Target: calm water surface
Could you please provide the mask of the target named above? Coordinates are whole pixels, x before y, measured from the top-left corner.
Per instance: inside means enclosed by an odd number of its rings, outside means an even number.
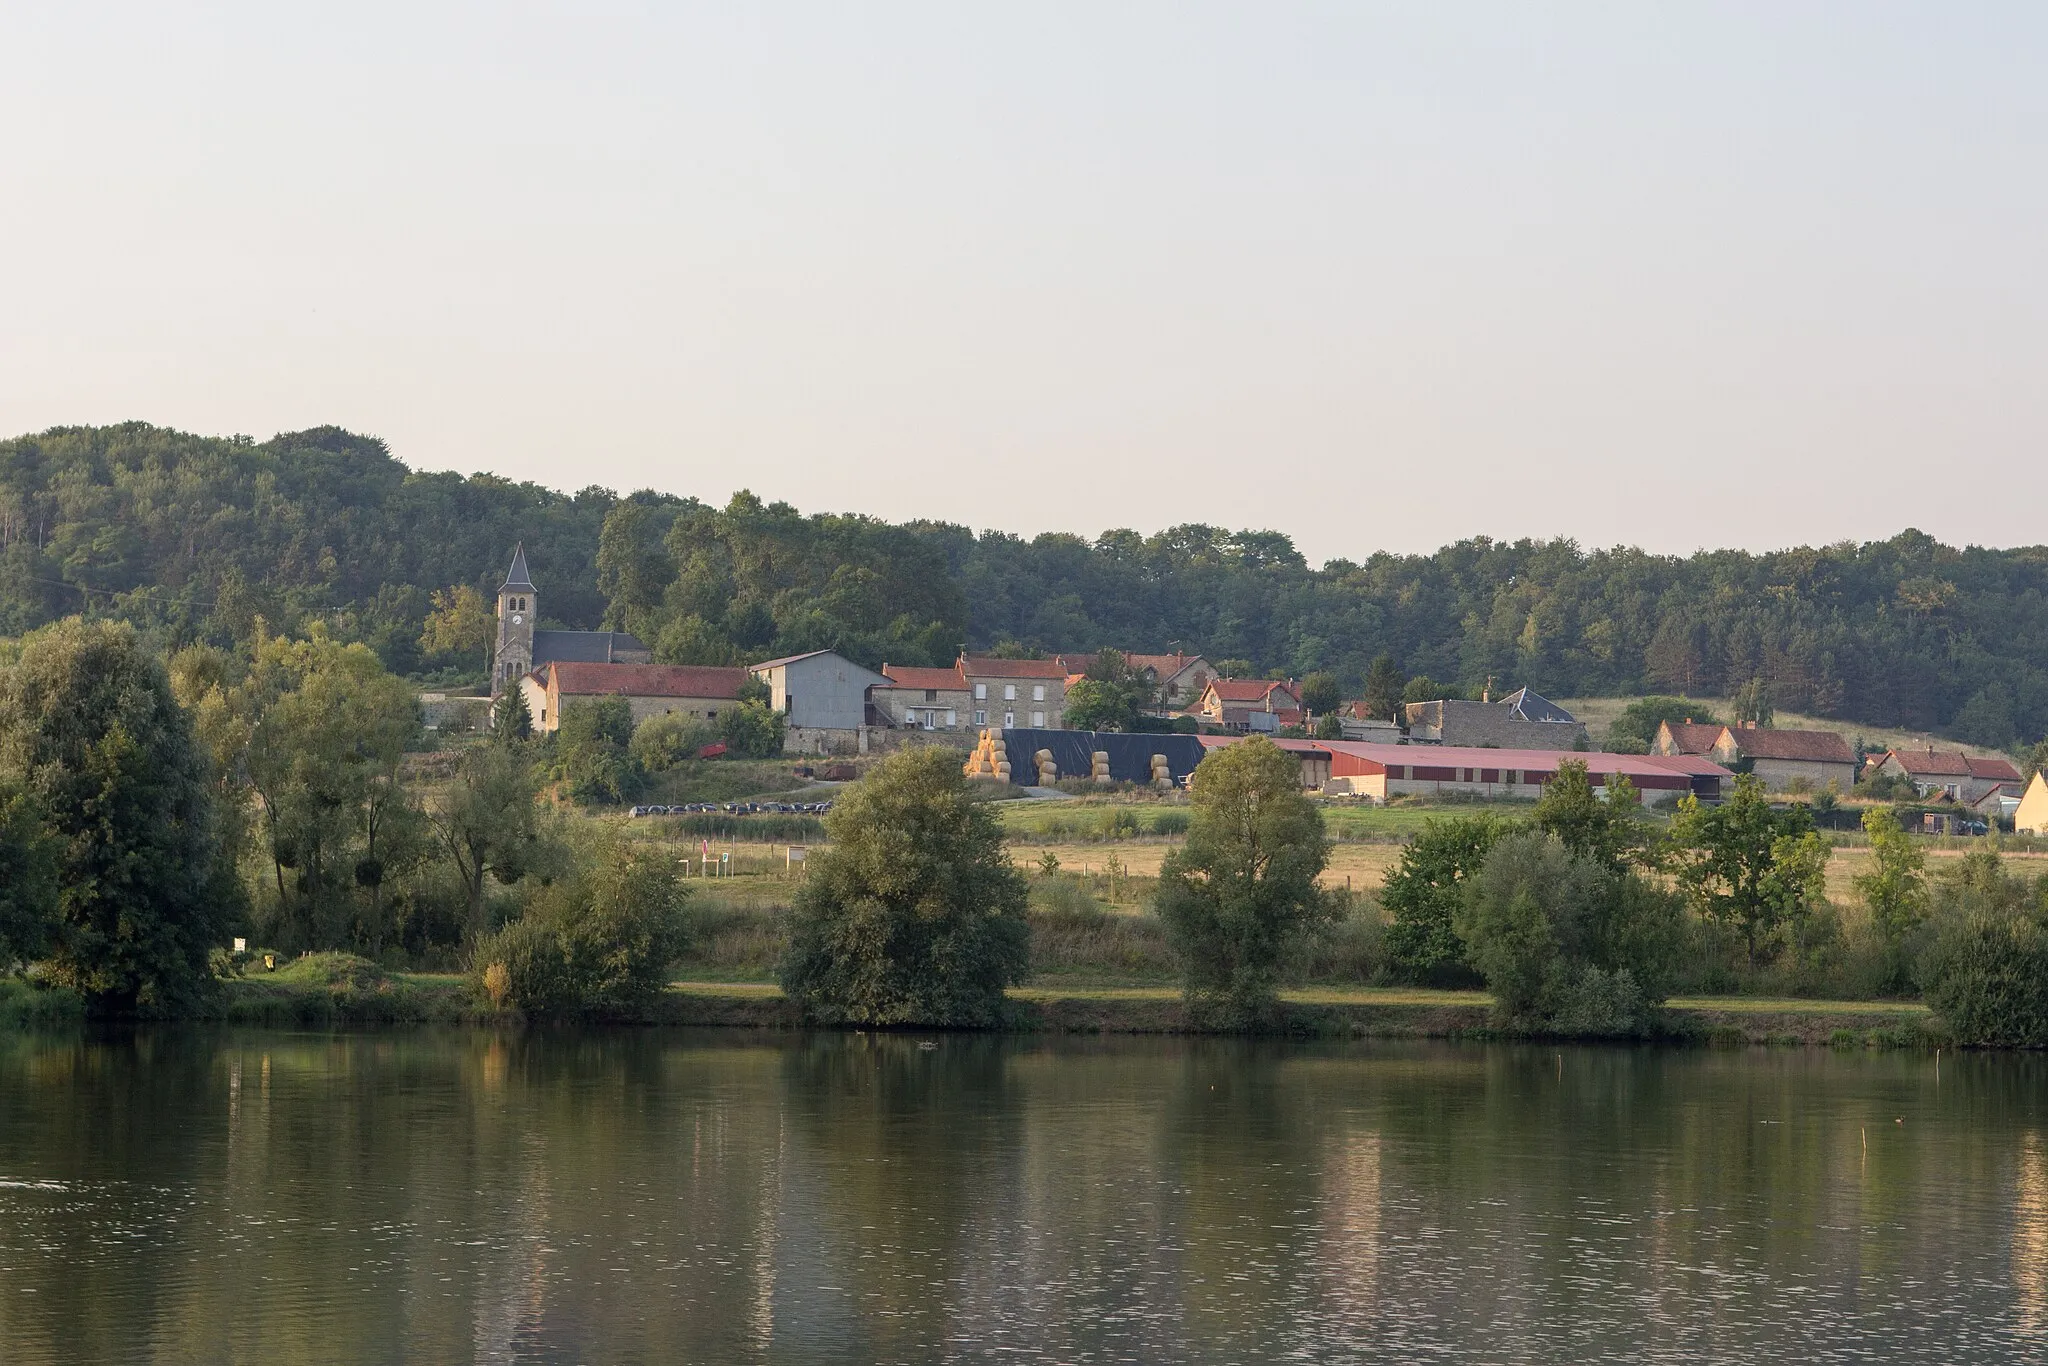
[[[2028,1057],[1876,1055],[1136,1040],[1061,1041],[650,1031],[601,1035],[153,1033],[108,1039],[0,1036],[0,1361],[322,1362],[1557,1361],[1997,1361],[2048,1356],[2048,1067]]]

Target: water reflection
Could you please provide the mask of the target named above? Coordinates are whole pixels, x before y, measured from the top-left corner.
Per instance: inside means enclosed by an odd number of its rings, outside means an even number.
[[[752,1036],[723,1032],[291,1035],[168,1031],[113,1038],[0,1038],[0,1361],[943,1361],[1019,1356],[1058,1361],[1677,1360],[1998,1360],[2040,1355],[2048,1328],[2048,1132],[2041,1060],[2021,1058],[1912,1056],[1135,1040],[1009,1041],[960,1036]]]

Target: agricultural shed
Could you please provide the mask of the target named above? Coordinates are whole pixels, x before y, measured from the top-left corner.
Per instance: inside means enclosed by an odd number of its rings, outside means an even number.
[[[1592,752],[1440,746],[1424,747],[1337,741],[1313,742],[1331,754],[1331,777],[1352,792],[1382,798],[1398,795],[1437,795],[1456,792],[1478,796],[1535,798],[1555,775],[1560,762],[1584,762],[1594,787],[1603,789],[1614,775],[1625,775],[1647,801],[1670,800],[1689,793],[1710,799],[1718,798],[1733,775],[1727,768],[1698,756],[1629,756]]]
[[[1107,753],[1112,779],[1142,784],[1151,780],[1151,756],[1164,754],[1176,783],[1183,783],[1205,752],[1199,737],[1179,734],[1094,732],[1060,729],[1006,728],[999,730],[1012,767],[1011,780],[1021,785],[1035,785],[1038,780],[1033,757],[1040,750],[1050,750],[1062,778],[1086,778],[1091,772],[1093,752]]]

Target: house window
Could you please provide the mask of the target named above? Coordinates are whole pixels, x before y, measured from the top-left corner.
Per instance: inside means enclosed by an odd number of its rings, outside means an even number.
[[[1004,685],[1004,701],[1014,701],[1017,697],[1017,689],[1015,684]]]
[[[1032,694],[1032,700],[1035,702],[1044,702],[1046,691],[1044,684],[1033,685]]]
[[[1044,728],[1045,724],[1045,712],[1041,711],[1034,711],[1031,713],[1032,719],[1031,725],[1035,728]]]
[[[945,724],[948,729],[957,727],[957,718],[956,711],[952,709],[948,709],[945,714]]]
[[[984,710],[977,709],[973,713],[973,720],[972,724],[978,727],[986,726],[988,722],[988,713]]]
[[[973,694],[976,701],[980,701],[987,700],[987,684],[979,682],[974,684]]]
[[[1015,728],[1016,723],[1014,712],[1005,712],[1003,724],[1005,728]]]

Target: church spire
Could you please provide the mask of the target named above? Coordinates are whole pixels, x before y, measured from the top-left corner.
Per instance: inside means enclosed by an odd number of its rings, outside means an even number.
[[[517,543],[506,581],[501,587],[500,594],[510,590],[537,591],[531,582],[522,543]]]

